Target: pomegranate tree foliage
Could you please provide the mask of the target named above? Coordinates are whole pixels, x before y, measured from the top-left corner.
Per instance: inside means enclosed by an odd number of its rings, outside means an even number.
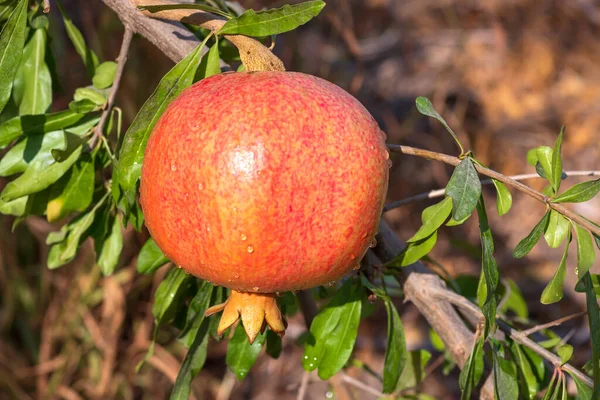
[[[61,229],[48,235],[46,241],[50,248],[47,263],[51,269],[65,265],[76,256],[79,246],[90,237],[94,242],[98,266],[104,275],[111,275],[119,265],[119,257],[123,246],[122,227],[128,224],[142,230],[143,215],[136,199],[145,146],[152,128],[171,100],[192,83],[221,72],[220,61],[239,65],[239,53],[226,41],[217,42],[221,33],[266,37],[295,29],[317,15],[326,4],[317,0],[260,12],[249,10],[239,15],[222,1],[206,3],[145,7],[151,12],[174,8],[194,8],[226,17],[228,21],[217,34],[200,28],[188,27],[203,42],[165,75],[123,136],[121,132],[121,110],[108,103],[118,66],[114,61],[100,62],[60,4],[56,2],[67,33],[90,79],[90,85],[76,90],[67,109],[49,113],[53,93],[60,85],[48,30],[49,19],[41,12],[40,1],[8,0],[0,2],[0,149],[6,149],[0,163],[0,175],[11,179],[0,195],[0,213],[15,217],[15,227],[30,215],[44,217],[50,222],[65,222]],[[447,129],[458,145],[461,160],[448,183],[443,200],[423,210],[421,227],[407,242],[407,247],[374,276],[363,271],[346,278],[340,287],[321,287],[310,291],[317,301],[326,303],[298,343],[305,348],[302,364],[307,371],[317,370],[321,379],[328,379],[348,365],[365,366],[351,356],[361,320],[374,312],[373,297],[382,301],[388,314],[387,348],[380,378],[383,393],[410,394],[409,398],[428,398],[417,391],[431,355],[427,350],[407,351],[401,319],[391,298],[403,295],[396,288],[399,269],[426,257],[435,244],[440,227],[461,225],[476,213],[480,229],[482,267],[480,277],[444,277],[450,287],[479,306],[486,320],[482,330],[477,331],[473,349],[458,379],[464,400],[470,397],[483,376],[486,359],[492,371],[497,399],[534,398],[546,389],[544,399],[566,398],[566,379],[560,365],[547,365],[539,354],[509,338],[495,335],[498,325],[530,324],[527,307],[515,282],[500,279],[494,252],[494,238],[488,222],[480,178],[475,166],[481,164],[470,151],[465,151],[457,136],[426,98],[419,97],[415,103],[420,113],[435,118]],[[600,277],[589,272],[595,260],[594,244],[600,249],[600,237],[548,206],[546,213],[514,250],[515,258],[525,257],[543,237],[551,248],[564,247],[564,253],[554,276],[543,291],[540,301],[548,305],[562,299],[569,244],[576,240],[576,290],[585,293],[591,334],[592,356],[582,368],[593,378],[594,389],[572,374],[580,399],[600,398],[600,312],[597,299],[600,295]],[[155,340],[160,327],[169,323],[180,329],[179,341],[189,349],[180,369],[171,398],[182,399],[189,397],[191,381],[200,371],[206,359],[209,338],[218,341],[216,317],[205,317],[205,310],[227,298],[227,289],[212,286],[174,267],[158,287],[152,311],[156,321]],[[586,181],[561,192],[563,174],[561,152],[564,129],[552,147],[540,146],[528,152],[527,160],[548,183],[543,192],[552,203],[576,203],[591,200],[600,190],[600,180]],[[244,379],[265,346],[267,355],[277,358],[282,350],[281,339],[268,329],[250,346],[240,324],[230,332],[226,363],[239,379]],[[137,271],[148,275],[169,262],[151,238],[138,254]],[[563,365],[570,360],[574,349],[546,328],[539,345],[557,353]],[[506,214],[512,206],[511,192],[501,181],[493,180],[498,215]],[[282,312],[289,316],[299,311],[295,295],[287,293],[278,299]],[[432,346],[445,355],[444,373],[449,373],[456,365],[437,335],[432,331]],[[203,47],[210,46],[210,51],[203,56]],[[99,125],[104,112],[107,123]]]

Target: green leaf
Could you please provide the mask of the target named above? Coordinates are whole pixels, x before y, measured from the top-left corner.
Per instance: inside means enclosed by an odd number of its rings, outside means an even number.
[[[280,336],[271,330],[267,330],[266,335],[266,342],[267,344],[266,349],[266,353],[270,356],[275,359],[279,358],[282,351],[283,347],[282,341]]]
[[[104,62],[97,66],[93,77],[92,82],[95,87],[99,89],[104,89],[112,86],[116,72],[117,68],[117,63],[112,61]]]
[[[549,384],[548,384],[546,392],[542,400],[556,400],[558,395],[558,387],[561,381],[557,381],[558,374],[554,373],[552,377]]]
[[[422,114],[434,118],[440,122],[451,135],[455,141],[458,146],[460,150],[461,155],[465,153],[463,148],[457,136],[447,123],[441,116],[434,108],[432,103],[428,98],[419,96],[416,100],[416,104],[417,110]]]
[[[573,350],[574,352],[573,346],[566,344],[562,344],[557,350],[557,352],[561,360],[561,366],[569,362],[571,359],[573,355]]]
[[[305,370],[310,371],[317,369],[319,377],[325,380],[330,378],[338,372],[347,362],[351,354],[356,340],[361,312],[361,300],[363,289],[359,282],[349,279],[344,284],[335,294],[330,302],[313,320],[305,347],[302,363]]]
[[[95,172],[93,158],[86,154],[76,161],[72,168],[55,183],[51,187],[46,212],[47,218],[49,222],[54,222],[63,218],[73,212],[83,212],[91,203],[94,190]]]
[[[155,292],[154,301],[152,308],[152,313],[155,318],[156,326],[156,331],[164,323],[168,322],[175,314],[177,307],[181,302],[183,296],[186,292],[192,277],[183,270],[178,268],[173,268],[161,283]]]
[[[507,188],[505,184],[492,178],[492,181],[496,189],[497,195],[497,200],[496,204],[497,208],[497,211],[500,216],[505,215],[511,209],[512,205],[512,196],[510,192]]]
[[[47,188],[64,175],[78,159],[82,150],[79,146],[63,163],[53,163],[49,165],[43,162],[37,161],[31,163],[23,174],[8,184],[0,195],[3,201],[9,201],[24,196],[41,191]]]
[[[425,378],[426,374],[425,368],[432,354],[425,350],[416,350],[408,353],[408,359],[405,367],[398,381],[398,385],[395,391],[399,392],[405,389],[419,387]]]
[[[17,116],[7,121],[0,125],[0,149],[4,148],[8,145],[15,139],[19,138],[22,134],[32,135],[36,135],[62,129],[73,125],[81,120],[86,115],[77,113],[70,110],[60,112],[51,114],[33,115]]]
[[[519,379],[518,381],[521,385],[521,394],[530,400],[536,399],[535,398],[540,389],[540,382],[543,377],[543,369],[541,379],[537,376],[532,367],[532,363],[527,357],[520,345],[515,342],[511,342],[510,349],[513,359],[518,367]]]
[[[513,257],[517,258],[521,258],[528,254],[536,244],[539,240],[546,229],[549,222],[550,214],[548,210],[543,217],[533,229],[527,237],[520,241],[513,252]]]
[[[513,280],[504,278],[503,281],[505,288],[505,296],[501,303],[501,307],[499,307],[500,312],[504,313],[510,310],[514,312],[517,316],[524,319],[528,319],[529,315],[527,303],[524,298],[522,292],[518,286]]]
[[[64,10],[60,2],[57,0],[56,2],[62,15],[63,20],[67,34],[74,46],[76,51],[81,58],[86,68],[89,77],[92,78],[95,72],[95,69],[98,65],[98,58],[92,50],[88,48],[81,32],[73,23]]]
[[[180,368],[171,394],[169,400],[186,400],[190,397],[191,389],[191,383],[194,377],[198,375],[205,363],[207,356],[208,339],[209,337],[208,333],[210,320],[202,318],[199,328],[196,333]]]
[[[497,309],[496,293],[498,285],[499,276],[496,262],[494,256],[494,242],[491,230],[489,225],[483,197],[481,195],[477,208],[480,230],[480,237],[482,248],[482,269],[486,287],[486,299],[482,306],[482,310],[485,316],[486,320],[484,335],[486,338],[495,325]]]
[[[248,373],[255,363],[262,348],[265,342],[265,334],[263,333],[258,335],[252,345],[249,342],[242,324],[238,324],[231,339],[228,344],[226,356],[226,364],[235,374],[239,380],[242,380]]]
[[[88,141],[90,137],[83,137],[65,130],[63,133],[64,137],[64,140],[62,144],[51,150],[51,154],[54,160],[59,163],[63,162],[68,159],[70,155]]]
[[[472,351],[464,365],[459,377],[459,385],[461,389],[461,400],[467,400],[471,399],[471,395],[474,388],[478,383],[481,378],[481,373],[482,375],[484,365],[483,358],[483,340],[481,336],[475,341]]]
[[[230,14],[219,9],[215,7],[208,6],[203,4],[195,4],[183,3],[181,4],[155,5],[143,6],[138,6],[139,9],[154,13],[167,10],[180,9],[195,9],[215,14],[220,15],[229,19],[231,16]]]
[[[96,240],[95,243],[97,258],[97,264],[100,268],[104,276],[108,276],[113,273],[118,263],[123,247],[123,243],[122,224],[118,216],[114,216],[109,234],[109,235],[101,240]]]
[[[591,199],[597,195],[600,190],[600,179],[589,181],[580,183],[573,186],[552,200],[552,202],[557,203],[576,203],[585,202]]]
[[[10,99],[14,78],[23,55],[23,49],[25,41],[27,10],[28,0],[19,0],[13,11],[0,32],[0,113]]]
[[[100,110],[102,108],[89,99],[82,99],[78,101],[71,101],[69,104],[69,109],[76,113],[84,114],[87,113]]]
[[[113,178],[113,185],[118,183],[122,188],[130,205],[134,205],[137,188],[137,183],[141,174],[144,152],[149,136],[157,121],[169,103],[179,95],[181,91],[192,83],[205,41],[168,72],[161,80],[154,92],[141,108],[126,133],[121,148],[118,162],[115,171],[117,180]]]
[[[564,217],[559,213],[554,210],[550,210],[549,222],[545,230],[544,238],[548,245],[552,248],[558,248],[567,236],[567,235],[570,230],[570,222]]]
[[[107,103],[107,98],[105,94],[98,90],[92,87],[83,87],[76,89],[73,97],[75,101],[89,100],[98,106],[102,106]]]
[[[142,274],[148,274],[153,272],[169,261],[164,255],[158,246],[152,238],[149,238],[144,245],[140,251],[137,260],[137,271]]]
[[[592,398],[596,399],[600,398],[600,308],[594,292],[593,284],[589,272],[582,276],[582,280],[585,286],[586,292],[586,302],[589,326],[591,335],[592,353],[591,360],[594,385],[594,390]]]
[[[387,344],[384,366],[383,377],[383,393],[392,393],[396,387],[401,374],[404,369],[408,355],[406,347],[405,335],[403,325],[399,315],[395,307],[391,301],[387,300],[385,304],[388,317]]]
[[[216,40],[215,44],[211,47],[207,54],[201,59],[200,64],[196,72],[194,81],[207,78],[214,75],[221,73],[220,63],[219,47],[218,43],[218,38],[219,37],[215,36]]]
[[[477,205],[481,192],[481,183],[471,158],[464,158],[455,169],[450,179],[446,188],[446,194],[452,198],[453,202],[453,219],[459,221],[470,215]]]
[[[66,225],[62,227],[60,232],[48,235],[47,244],[52,244],[49,251],[48,258],[48,269],[55,269],[71,261],[75,257],[78,247],[88,237],[88,231],[92,224],[95,218],[97,210],[103,205],[108,196],[104,196],[89,212],[80,215]]]
[[[211,282],[202,281],[196,293],[187,308],[186,320],[185,325],[179,337],[179,341],[189,348],[191,347],[205,318],[205,311],[209,308],[211,304],[215,304],[212,300],[216,298],[217,291]]]
[[[19,217],[23,216],[26,212],[28,200],[28,196],[26,196],[7,202],[0,199],[0,214],[10,215]]]
[[[499,400],[517,400],[519,396],[519,391],[517,379],[517,372],[516,365],[511,361],[500,356],[496,350],[493,351],[493,364],[494,384],[495,398]]]
[[[545,146],[541,146],[536,149],[536,153],[540,167],[543,172],[540,176],[545,177],[551,184],[554,189],[553,181],[553,175],[552,165],[553,151],[551,147]]]
[[[437,240],[437,231],[428,237],[417,242],[409,243],[396,257],[386,264],[387,266],[394,267],[403,267],[414,263],[429,253],[434,246]]]
[[[577,389],[577,393],[579,397],[579,400],[592,400],[592,396],[593,390],[579,379],[578,377],[574,375],[569,371],[564,371],[566,372],[570,375],[573,380],[575,384]]]
[[[562,143],[564,132],[565,127],[562,126],[560,133],[556,141],[552,152],[551,167],[552,172],[550,176],[551,176],[551,182],[556,193],[558,193],[560,187],[562,175],[562,160],[561,155]]]
[[[577,264],[576,273],[579,279],[580,280],[589,270],[593,266],[595,259],[595,254],[593,242],[590,232],[576,223],[572,223],[577,236]]]
[[[47,33],[45,29],[35,29],[31,38],[25,46],[22,58],[14,80],[21,80],[20,89],[18,91],[16,85],[13,94],[18,105],[19,103],[19,114],[24,115],[42,114],[47,111],[52,101],[52,81],[50,71],[45,61],[46,53],[46,49]]]
[[[593,286],[593,288],[595,292],[597,297],[600,298],[600,274],[590,274],[591,279]],[[581,280],[576,283],[575,289],[577,292],[584,293],[586,292],[585,286]]]
[[[561,300],[563,296],[563,290],[564,282],[566,275],[566,265],[567,261],[568,251],[569,244],[571,240],[571,232],[568,233],[569,238],[562,257],[558,268],[555,273],[552,279],[548,284],[544,290],[541,296],[540,302],[543,304],[551,304],[557,302]]]
[[[442,201],[425,209],[422,214],[422,222],[423,224],[415,234],[414,236],[407,240],[407,243],[416,242],[426,238],[430,236],[446,221],[452,210],[452,197],[445,197]]]
[[[239,16],[231,19],[225,23],[217,33],[221,35],[230,34],[240,34],[248,36],[261,37],[278,34],[293,30],[309,21],[314,17],[318,15],[325,5],[325,2],[317,0],[291,5],[285,5],[280,8],[256,12],[250,9]]]

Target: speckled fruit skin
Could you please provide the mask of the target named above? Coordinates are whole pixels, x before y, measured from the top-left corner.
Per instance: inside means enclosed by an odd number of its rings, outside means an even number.
[[[385,135],[370,114],[356,99],[340,88],[318,77],[292,72],[222,73],[194,84],[171,103],[157,123],[148,141],[141,177],[141,201],[148,230],[166,256],[193,275],[222,286],[241,291],[268,293],[309,288],[339,279],[355,267],[368,248],[377,229],[387,188],[389,156],[385,144]]]

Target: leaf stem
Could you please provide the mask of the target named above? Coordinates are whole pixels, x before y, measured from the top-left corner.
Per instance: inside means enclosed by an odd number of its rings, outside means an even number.
[[[551,198],[529,187],[518,181],[481,165],[474,163],[476,171],[481,174],[497,180],[526,194],[542,203],[576,223],[593,233],[600,236],[600,228],[589,221],[587,219],[565,207],[561,204],[552,202]],[[391,151],[407,155],[411,155],[431,160],[443,162],[450,165],[456,166],[461,162],[460,158],[441,153],[408,146],[390,144],[387,148]]]

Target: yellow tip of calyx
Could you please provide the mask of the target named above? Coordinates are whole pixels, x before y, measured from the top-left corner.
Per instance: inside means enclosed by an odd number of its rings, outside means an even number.
[[[276,333],[280,336],[284,335],[286,327],[286,323],[277,305],[275,294],[253,293],[239,292],[231,289],[231,294],[225,303],[211,307],[205,312],[206,317],[218,312],[223,311],[217,330],[218,334],[222,335],[224,331],[235,323],[240,318],[249,341],[252,344],[260,332],[264,330],[267,325]]]

